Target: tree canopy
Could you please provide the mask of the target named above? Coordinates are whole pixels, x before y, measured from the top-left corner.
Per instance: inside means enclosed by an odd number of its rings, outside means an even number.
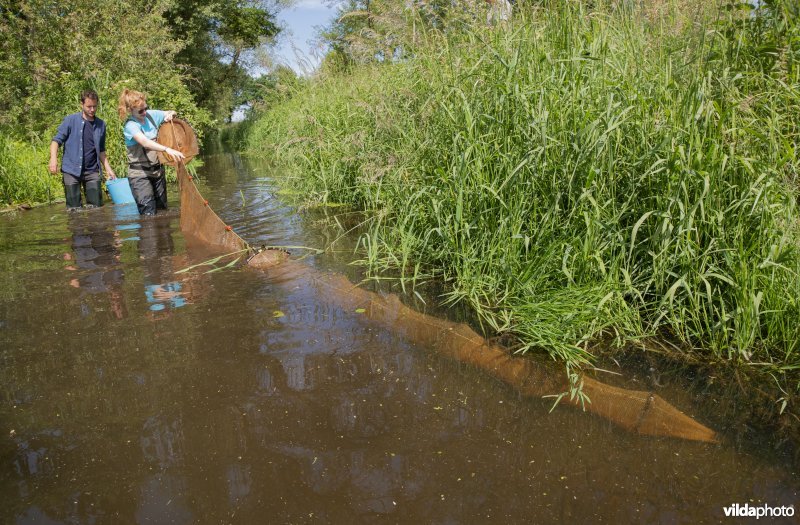
[[[175,56],[175,60],[184,70],[188,81],[187,85],[199,106],[207,110],[218,120],[228,119],[236,105],[236,99],[249,82],[248,67],[251,52],[277,35],[280,31],[275,23],[276,3],[253,0],[173,0],[171,7],[165,11],[165,18],[174,38],[184,44]]]
[[[432,28],[442,29],[452,12],[462,14],[476,9],[480,2],[464,2],[448,0],[413,0],[401,3],[390,0],[347,0],[339,6],[338,15],[329,25],[320,32],[320,38],[327,46],[329,50],[323,63],[323,69],[339,69],[369,62],[396,60],[413,53],[413,48],[420,34]]]
[[[93,88],[102,96],[101,118],[113,118],[117,97],[123,86],[147,92],[154,105],[176,109],[201,129],[229,118],[237,95],[248,83],[248,54],[277,34],[279,30],[274,21],[277,4],[252,0],[131,0],[127,1],[65,0],[0,0],[0,129],[25,139],[47,138],[62,116],[76,110],[79,91]]]

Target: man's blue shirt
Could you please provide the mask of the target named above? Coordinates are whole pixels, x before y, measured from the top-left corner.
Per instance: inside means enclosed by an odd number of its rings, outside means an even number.
[[[95,117],[93,126],[85,127],[81,112],[65,116],[53,140],[63,147],[63,152],[61,171],[74,176],[79,177],[86,172],[84,149],[84,139],[83,134],[84,130],[93,131],[93,135],[96,158],[100,159],[100,153],[105,152],[106,125],[103,120]]]

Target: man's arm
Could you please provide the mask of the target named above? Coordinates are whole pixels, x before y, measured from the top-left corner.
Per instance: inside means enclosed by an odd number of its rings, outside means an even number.
[[[105,151],[100,153],[100,159],[104,167],[107,179],[113,180],[117,178],[114,171],[110,164]]]
[[[55,136],[51,142],[50,147],[50,158],[48,166],[49,171],[53,174],[57,174],[58,168],[57,159],[58,149],[60,145],[64,144],[69,135],[69,123],[68,125],[69,116],[64,118],[58,128]]]
[[[60,144],[54,140],[50,144],[50,158],[48,168],[51,174],[57,174],[58,166],[57,159],[58,149]]]
[[[103,124],[102,133],[100,138],[99,151],[99,157],[101,162],[104,167],[106,175],[106,178],[112,180],[116,179],[115,172],[111,166],[106,154],[106,131],[105,124]]]

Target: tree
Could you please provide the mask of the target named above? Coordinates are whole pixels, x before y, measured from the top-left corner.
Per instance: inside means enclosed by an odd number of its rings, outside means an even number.
[[[91,87],[100,94],[102,103],[99,115],[104,119],[115,118],[116,99],[122,87],[126,86],[149,93],[154,103],[175,108],[201,126],[209,123],[206,114],[197,110],[172,59],[180,48],[180,43],[171,38],[163,17],[167,0],[145,2],[141,0],[106,2],[100,10],[95,0],[1,0],[0,13],[0,126],[20,136],[49,140],[49,135],[65,114],[77,110],[79,91]]]
[[[320,32],[320,39],[329,47],[329,52],[323,64],[323,70],[332,69],[345,69],[356,63],[397,60],[412,53],[420,32],[432,29],[436,30],[443,29],[449,14],[454,10],[459,11],[474,3],[468,0],[464,2],[439,0],[411,0],[404,2],[388,0],[348,0],[340,6],[338,15],[332,23]]]
[[[235,102],[238,106],[248,106],[254,109],[263,110],[288,99],[299,89],[304,81],[290,67],[279,65],[268,73],[255,78],[250,78],[243,88],[237,95]]]
[[[220,120],[227,120],[237,105],[235,99],[248,82],[248,54],[277,35],[279,30],[274,21],[277,4],[265,1],[247,0],[174,0],[171,6],[164,14],[174,37],[185,44],[176,56],[176,61],[184,67],[190,79],[189,87],[198,104]]]

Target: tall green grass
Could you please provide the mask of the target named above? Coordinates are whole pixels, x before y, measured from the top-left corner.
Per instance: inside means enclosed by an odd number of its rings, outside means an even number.
[[[722,31],[719,22],[668,15],[652,18],[637,9],[584,8],[579,3],[552,3],[540,8],[519,9],[510,25],[493,29],[468,18],[451,20],[447,30],[421,34],[405,60],[356,68],[353,73],[323,77],[286,103],[264,114],[249,132],[250,151],[272,153],[292,171],[285,183],[297,186],[310,201],[345,202],[369,212],[369,231],[361,240],[365,260],[375,272],[396,272],[404,284],[434,278],[449,283],[445,301],[469,303],[495,332],[511,331],[519,337],[521,352],[536,348],[573,364],[591,360],[591,342],[610,339],[620,343],[656,336],[697,357],[768,365],[772,372],[792,374],[794,389],[800,364],[800,230],[798,226],[797,159],[800,85],[791,47],[767,69],[747,51],[754,49],[740,32]],[[741,18],[730,18],[726,27],[735,29]]]
[[[63,190],[60,176],[53,176],[48,172],[49,152],[46,147],[38,147],[11,139],[5,136],[0,135],[0,205],[7,205],[17,203],[40,203],[63,199]]]

